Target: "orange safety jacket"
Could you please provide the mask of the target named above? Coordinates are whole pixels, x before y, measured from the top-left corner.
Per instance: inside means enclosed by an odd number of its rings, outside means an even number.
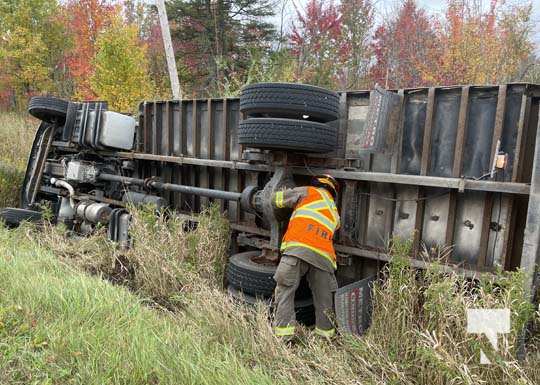
[[[307,187],[307,195],[300,200],[296,205],[289,221],[288,227],[282,241],[281,248],[282,253],[286,253],[288,249],[302,247],[310,250],[329,261],[335,270],[336,268],[336,256],[333,244],[333,239],[334,233],[339,226],[340,222],[338,210],[332,197],[324,188],[310,187]],[[278,192],[275,196],[275,204],[277,208],[283,207],[283,192]]]

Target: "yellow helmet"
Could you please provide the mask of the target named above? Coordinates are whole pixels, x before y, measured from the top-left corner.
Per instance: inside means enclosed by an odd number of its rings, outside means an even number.
[[[335,200],[336,199],[339,191],[339,183],[335,178],[330,175],[326,174],[321,174],[323,175],[318,175],[313,177],[311,184],[316,187],[322,187],[329,191]]]

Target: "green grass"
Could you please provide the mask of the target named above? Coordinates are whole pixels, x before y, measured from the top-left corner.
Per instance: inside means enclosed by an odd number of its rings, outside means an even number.
[[[114,286],[96,277],[89,276],[63,264],[50,253],[30,243],[21,242],[21,234],[15,235],[5,230],[0,230],[0,241],[0,376],[3,384],[162,384],[264,384],[273,382],[259,369],[249,367],[223,345],[204,343],[189,325],[167,313],[150,310],[142,304],[140,299],[126,289]]]
[[[518,362],[515,357],[517,333],[534,311],[523,296],[522,273],[501,273],[496,284],[486,278],[473,290],[462,277],[431,270],[419,275],[398,255],[386,271],[386,279],[376,285],[373,324],[367,335],[360,338],[343,336],[331,343],[317,339],[307,329],[301,329],[299,344],[289,348],[273,337],[265,308],[245,307],[230,300],[218,285],[221,272],[214,269],[211,263],[199,270],[188,254],[171,273],[172,260],[157,263],[149,258],[130,256],[136,270],[147,264],[138,280],[155,279],[157,274],[174,274],[165,278],[167,285],[145,285],[133,277],[124,282],[132,291],[100,278],[98,268],[104,270],[99,250],[111,247],[106,243],[89,248],[101,235],[85,239],[76,254],[67,245],[59,255],[52,254],[49,242],[62,243],[57,233],[52,239],[45,233],[35,233],[35,229],[24,227],[15,231],[0,229],[0,374],[3,384],[243,384],[437,384],[536,384],[540,382],[538,341],[532,340],[526,361]],[[512,312],[512,331],[502,352],[491,356],[495,364],[488,366],[479,365],[479,348],[487,348],[487,341],[465,333],[465,308],[482,307],[509,307]],[[168,229],[165,223],[156,224],[156,218],[148,217],[141,229],[152,222],[159,230],[162,250],[174,245],[178,248],[190,246],[177,244],[178,238],[167,232],[179,230],[175,221]],[[146,239],[140,231],[133,253],[144,253],[155,234]],[[196,244],[203,241],[215,224],[208,221],[191,241]],[[175,312],[164,310],[153,299],[170,298],[168,290],[176,290],[177,301],[165,301]],[[176,287],[171,285],[173,275],[177,277]],[[95,264],[88,262],[92,256],[99,261]],[[82,269],[92,271],[94,275],[87,275]]]
[[[19,192],[26,166],[28,156],[35,133],[40,122],[30,117],[14,113],[0,113],[0,207],[15,206],[19,205]]]

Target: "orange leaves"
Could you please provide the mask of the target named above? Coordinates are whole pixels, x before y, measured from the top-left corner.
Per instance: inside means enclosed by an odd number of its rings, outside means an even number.
[[[91,99],[95,96],[91,89],[89,82],[89,78],[94,72],[91,61],[96,54],[96,43],[99,33],[111,24],[112,19],[120,12],[109,0],[69,0],[65,5],[63,13],[67,28],[71,33],[71,37],[73,40],[71,50],[66,54],[65,62],[68,70],[74,82],[76,96],[81,99]]]
[[[424,77],[438,84],[462,84],[466,83],[489,84],[517,80],[520,65],[532,51],[529,35],[530,30],[529,21],[531,9],[530,5],[505,8],[503,3],[496,0],[492,0],[487,11],[476,5],[471,1],[449,0],[447,12],[443,21],[434,25],[437,38],[440,42],[439,47],[432,53],[437,59],[437,66],[425,66],[420,69]]]
[[[375,31],[373,44],[376,60],[371,72],[372,80],[388,87],[401,87],[429,85],[474,84],[486,84],[520,80],[519,70],[522,64],[532,52],[530,37],[531,28],[530,23],[531,5],[507,6],[502,1],[492,0],[486,10],[480,3],[470,0],[448,0],[446,12],[443,17],[437,18],[430,17],[411,0],[405,0],[394,19],[385,22]]]
[[[412,87],[427,83],[427,77],[420,69],[425,66],[432,67],[434,60],[434,54],[437,48],[438,44],[433,28],[434,21],[426,13],[423,9],[418,8],[414,0],[406,0],[399,9],[396,17],[383,23],[375,32],[373,44],[375,56],[377,61],[371,72],[373,81],[387,87]]]

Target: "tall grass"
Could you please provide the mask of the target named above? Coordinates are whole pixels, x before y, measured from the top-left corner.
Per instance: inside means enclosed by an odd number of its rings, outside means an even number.
[[[156,212],[151,205],[137,209],[132,208],[130,235],[134,246],[127,250],[119,250],[116,245],[108,240],[103,229],[90,237],[73,237],[61,226],[47,225],[44,230],[33,234],[35,241],[49,248],[62,259],[93,273],[103,274],[109,280],[125,284],[138,293],[166,307],[178,306],[184,292],[190,292],[193,285],[220,287],[223,281],[223,270],[226,263],[226,253],[228,249],[229,235],[228,221],[222,217],[217,206],[212,206],[202,212],[196,225],[179,216],[164,211]]]
[[[38,123],[35,119],[17,113],[0,113],[0,207],[9,206],[17,206],[19,203],[19,192],[26,166],[28,156]]]
[[[519,362],[516,357],[518,337],[525,323],[534,316],[534,310],[526,298],[523,286],[523,275],[519,272],[499,273],[495,280],[487,275],[474,284],[457,274],[444,273],[436,266],[422,273],[413,269],[403,257],[407,252],[407,245],[393,248],[394,259],[384,271],[384,278],[378,281],[374,289],[373,323],[367,334],[361,337],[342,336],[332,343],[318,340],[307,329],[301,329],[300,343],[292,347],[285,346],[272,335],[267,310],[262,306],[252,309],[233,302],[221,291],[222,265],[226,248],[226,227],[215,210],[204,213],[199,227],[191,233],[185,231],[187,224],[176,218],[156,217],[149,211],[134,212],[133,249],[125,253],[117,251],[99,235],[69,245],[70,240],[40,235],[43,248],[51,248],[72,266],[81,266],[94,272],[101,271],[108,277],[119,277],[143,298],[155,301],[174,311],[173,320],[188,332],[193,344],[204,350],[210,363],[217,359],[207,351],[227,352],[232,361],[224,364],[253,369],[264,377],[256,381],[263,383],[270,377],[274,383],[314,384],[540,384],[540,355],[536,338],[531,341],[525,361]],[[512,316],[512,332],[506,336],[500,352],[493,352],[482,337],[466,333],[466,308],[510,308]],[[490,355],[493,365],[479,365],[480,348]],[[228,383],[225,376],[219,383]]]

